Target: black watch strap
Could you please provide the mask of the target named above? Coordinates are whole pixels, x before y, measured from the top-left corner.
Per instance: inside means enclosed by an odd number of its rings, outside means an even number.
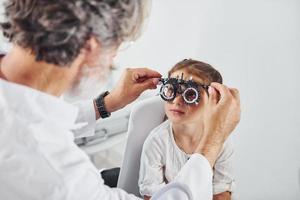
[[[108,95],[110,93],[107,91],[101,94],[95,99],[95,103],[101,118],[105,118],[110,117],[111,113],[107,111],[104,100],[104,97]]]

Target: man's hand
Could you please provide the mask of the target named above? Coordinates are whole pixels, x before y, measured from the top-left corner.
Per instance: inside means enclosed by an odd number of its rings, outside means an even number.
[[[131,68],[133,69],[127,68],[123,73],[118,83],[114,89],[110,93],[110,94],[105,97],[105,104],[108,111],[112,112],[122,108],[133,101],[139,97],[142,92],[148,89],[156,89],[161,74],[155,71],[145,68]]]
[[[240,100],[239,93],[237,89],[229,88],[224,85],[217,83],[212,83],[209,89],[209,97],[205,100],[207,105],[205,106],[204,115],[205,116],[204,123],[204,135],[201,140],[196,150],[196,152],[204,155],[208,160],[213,167],[224,142],[234,129],[239,122],[240,118]]]
[[[229,192],[222,192],[222,193],[214,195],[213,196],[213,200],[231,200],[231,193]]]

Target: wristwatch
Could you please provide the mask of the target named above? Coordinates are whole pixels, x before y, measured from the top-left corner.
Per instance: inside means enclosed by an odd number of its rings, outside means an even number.
[[[101,94],[95,99],[95,103],[101,118],[106,118],[111,116],[111,113],[107,111],[104,100],[104,97],[108,95],[109,93],[110,92],[106,91],[105,92]]]

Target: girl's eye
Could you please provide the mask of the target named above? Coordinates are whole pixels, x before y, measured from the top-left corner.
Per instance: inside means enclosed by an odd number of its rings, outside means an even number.
[[[186,103],[191,104],[196,103],[198,99],[199,95],[199,93],[195,88],[189,87],[191,88],[188,88],[184,91],[183,96],[184,99]]]
[[[174,95],[174,89],[173,85],[169,84],[166,84],[163,89],[163,95],[167,98],[172,98]]]
[[[186,95],[186,97],[189,101],[193,101],[197,96],[195,91],[193,90],[188,90],[186,93],[185,97]]]

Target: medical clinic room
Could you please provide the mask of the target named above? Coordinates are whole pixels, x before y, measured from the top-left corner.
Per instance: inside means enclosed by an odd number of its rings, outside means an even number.
[[[206,200],[300,200],[300,83],[300,0],[125,0],[0,0],[0,200]]]

